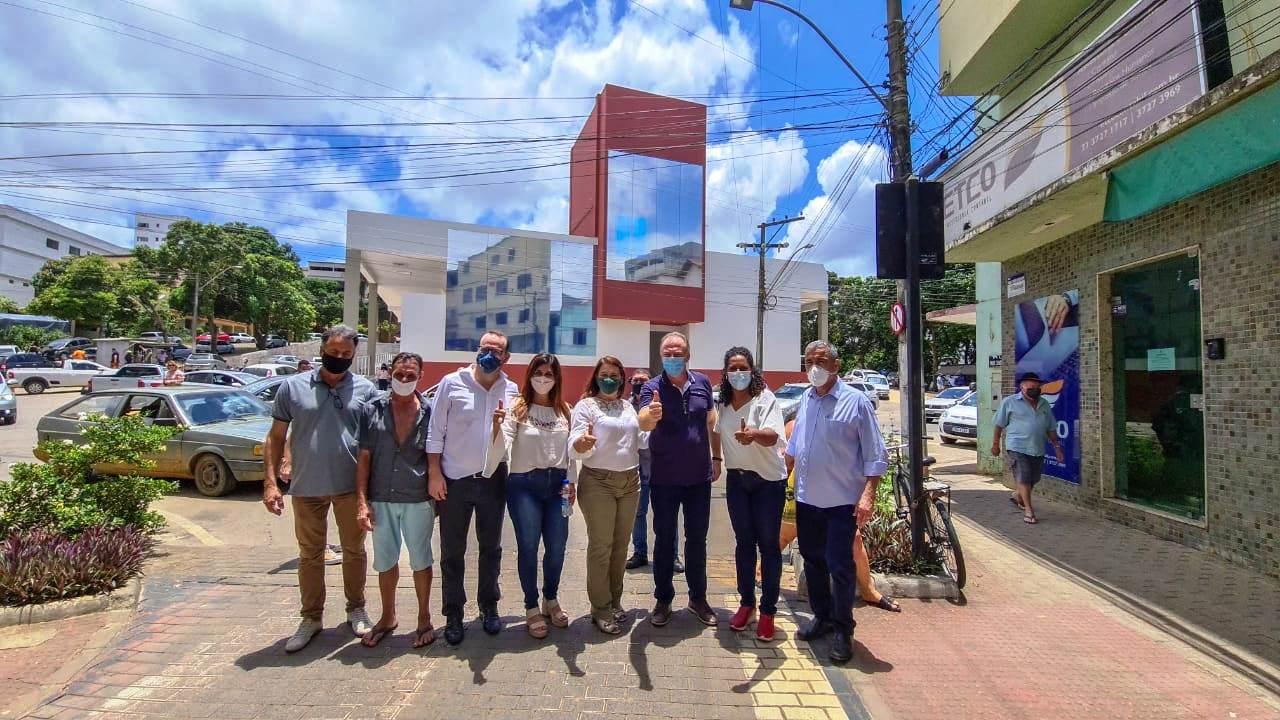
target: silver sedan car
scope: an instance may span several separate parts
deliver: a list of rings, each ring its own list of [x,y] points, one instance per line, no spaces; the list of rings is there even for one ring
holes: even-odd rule
[[[133,415],[140,416],[155,424],[176,427],[180,430],[159,453],[149,457],[154,467],[116,466],[97,468],[103,474],[138,474],[155,477],[193,480],[197,491],[206,496],[222,496],[232,492],[239,481],[260,481],[264,479],[263,445],[272,421],[270,407],[254,395],[234,389],[192,385],[183,386],[108,390],[84,396],[42,417],[37,425],[37,442],[52,440],[82,441],[81,429],[99,416],[118,417]]]

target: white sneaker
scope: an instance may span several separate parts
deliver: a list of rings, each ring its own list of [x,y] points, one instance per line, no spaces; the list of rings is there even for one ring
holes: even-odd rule
[[[372,623],[367,613],[364,608],[357,608],[347,614],[348,622],[354,634],[358,637],[362,637],[372,629]]]
[[[322,630],[323,626],[320,621],[303,618],[299,624],[295,632],[287,641],[285,647],[286,652],[291,653],[297,652],[307,646],[314,636]]]
[[[324,555],[324,563],[330,566],[342,564],[342,559],[341,548],[331,545],[326,547]]]

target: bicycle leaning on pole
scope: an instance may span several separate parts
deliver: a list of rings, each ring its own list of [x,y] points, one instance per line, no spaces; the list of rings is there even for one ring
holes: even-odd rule
[[[966,577],[964,559],[958,536],[951,517],[951,489],[947,483],[931,480],[923,483],[922,497],[913,499],[909,464],[902,452],[906,445],[901,444],[888,447],[893,454],[893,486],[897,517],[910,525],[912,507],[917,503],[924,503],[925,538],[936,559],[946,573],[952,577],[961,590],[965,585]],[[922,465],[927,468],[936,462],[933,457],[928,456],[922,459]]]

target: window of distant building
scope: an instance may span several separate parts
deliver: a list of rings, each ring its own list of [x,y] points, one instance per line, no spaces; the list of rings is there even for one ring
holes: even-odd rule
[[[587,344],[588,340],[588,334],[586,329],[574,329],[573,336],[573,344],[579,346],[583,346]]]
[[[492,255],[490,258],[490,265],[495,265],[499,264],[501,255]]]
[[[60,246],[60,242],[52,238],[46,238],[46,247],[53,250],[58,250]]]
[[[463,304],[470,304],[473,300],[473,292],[471,288],[468,288],[463,290]]]
[[[81,255],[81,249],[75,246],[69,246],[68,251],[70,255],[77,256]]]
[[[531,311],[527,309],[521,309],[519,313],[518,320],[519,323],[526,323],[530,321]]]
[[[499,312],[495,314],[495,325],[504,326],[508,324],[508,312]]]
[[[139,222],[136,227],[143,228],[147,228],[149,227],[148,223],[144,222]]]
[[[474,297],[476,302],[487,301],[487,288],[483,286],[476,288]]]
[[[508,263],[514,262],[516,257],[516,249],[510,248],[508,251]]]
[[[498,295],[505,295],[508,291],[508,281],[504,279],[496,282],[495,285],[495,293]]]
[[[532,287],[532,273],[522,273],[517,278],[517,290],[523,290]]]
[[[485,329],[487,325],[485,316],[476,317],[474,322],[476,330],[481,330]]]

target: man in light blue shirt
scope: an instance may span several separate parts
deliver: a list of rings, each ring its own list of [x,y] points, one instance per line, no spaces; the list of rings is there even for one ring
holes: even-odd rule
[[[850,388],[838,379],[840,364],[837,348],[824,341],[814,341],[805,348],[805,363],[811,387],[803,396],[786,453],[787,465],[795,471],[796,523],[814,621],[796,635],[802,640],[813,640],[834,631],[828,657],[841,664],[851,659],[855,573],[852,545],[857,527],[872,517],[877,485],[887,466],[887,454],[872,404],[863,393]]]
[[[994,417],[995,431],[991,455],[998,458],[1003,435],[1007,459],[1015,480],[1015,494],[1009,499],[1024,511],[1024,522],[1030,524],[1038,523],[1031,501],[1032,488],[1040,481],[1043,466],[1045,439],[1052,445],[1059,463],[1064,462],[1064,452],[1056,432],[1056,421],[1050,403],[1041,396],[1041,380],[1035,372],[1026,372],[1018,378],[1020,392],[1003,399]]]

